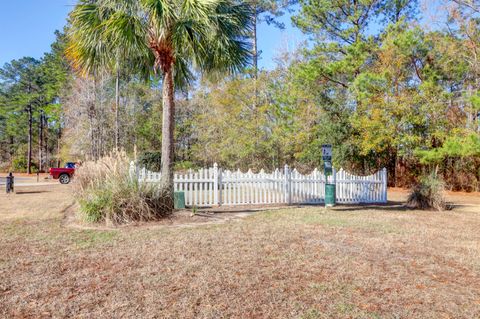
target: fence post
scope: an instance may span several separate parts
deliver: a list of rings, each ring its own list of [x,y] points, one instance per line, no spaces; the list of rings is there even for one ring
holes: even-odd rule
[[[332,167],[332,173],[333,183],[335,186],[335,204],[337,201],[337,196],[338,192],[337,189],[337,185],[336,181],[337,179],[336,175],[337,173],[335,167]]]
[[[386,203],[387,203],[387,170],[386,168],[383,168],[383,175],[382,173],[383,181],[383,195],[382,193],[383,198],[383,202]]]
[[[291,198],[291,173],[288,165],[286,164],[284,168],[285,188],[285,200],[288,205],[290,205],[292,201]]]
[[[219,205],[220,202],[219,197],[219,191],[220,193],[219,186],[219,176],[218,167],[217,163],[214,163],[213,168],[213,180],[214,178],[213,185],[213,189],[214,193],[213,195],[214,205]]]
[[[218,174],[218,205],[221,206],[223,201],[222,195],[223,196],[222,190],[223,192],[223,170],[220,168],[219,167]]]

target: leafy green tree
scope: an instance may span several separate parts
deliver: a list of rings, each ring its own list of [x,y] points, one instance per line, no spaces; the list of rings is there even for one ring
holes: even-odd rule
[[[42,153],[45,157],[44,162],[50,166],[50,161],[48,157],[50,153],[56,153],[57,161],[56,165],[59,165],[58,151],[62,126],[62,119],[63,101],[70,84],[72,77],[70,66],[65,55],[65,51],[67,43],[65,32],[55,31],[56,40],[52,43],[50,52],[46,53],[42,59],[41,67],[42,73],[45,78],[44,89],[45,87],[45,103],[40,109],[40,125],[43,138],[39,144],[43,144],[44,149],[39,145],[40,149],[39,161],[42,165]]]
[[[36,108],[44,104],[43,85],[44,81],[40,67],[40,61],[28,57],[18,60],[14,60],[3,67],[0,71],[0,78],[2,81],[1,93],[3,97],[2,113],[6,114],[7,126],[11,127],[6,129],[8,133],[17,135],[16,128],[19,122],[23,124],[25,120],[28,122],[27,129],[27,142],[28,146],[27,155],[27,173],[31,174],[33,141],[33,135],[34,113]],[[15,142],[11,139],[12,144]]]
[[[370,71],[374,76],[378,70],[373,71],[382,45],[382,35],[389,24],[404,21],[413,21],[416,16],[417,1],[376,0],[356,1],[345,0],[339,1],[315,1],[306,0],[300,1],[301,10],[293,19],[294,23],[313,40],[313,48],[305,50],[305,62],[296,67],[295,74],[301,86],[313,92],[313,99],[320,109],[317,118],[317,128],[311,136],[310,158],[314,158],[322,144],[326,142],[333,143],[336,154],[337,163],[355,170],[366,172],[376,168],[386,161],[376,150],[367,148],[360,144],[357,139],[364,141],[360,136],[364,127],[354,121],[357,110],[361,110],[363,97],[355,87],[369,80],[367,75]],[[375,87],[371,84],[365,92],[375,94],[369,90]],[[383,119],[384,114],[379,112],[376,117]],[[371,126],[374,131],[384,126]],[[380,85],[376,79],[372,79],[372,83]],[[375,133],[375,137],[383,135]],[[373,140],[372,144],[377,145]]]
[[[303,152],[305,157],[310,161],[314,161],[323,143],[333,143],[335,152],[335,157],[339,164],[346,166],[347,160],[357,156],[358,147],[350,142],[349,137],[356,135],[349,121],[350,115],[354,112],[357,102],[352,97],[350,89],[357,76],[368,69],[375,58],[375,52],[378,46],[378,41],[369,31],[370,25],[380,18],[379,9],[382,5],[377,1],[314,1],[300,1],[301,7],[300,11],[293,19],[294,24],[313,39],[313,46],[304,52],[305,58],[303,63],[297,65],[294,70],[296,81],[299,86],[312,93],[312,100],[318,108],[316,122],[308,138],[308,148]],[[363,159],[360,155],[359,162],[363,163]]]
[[[266,162],[265,156],[269,157],[271,150],[269,146],[270,138],[269,130],[270,126],[267,120],[266,113],[268,105],[260,94],[256,107],[254,102],[256,98],[253,87],[257,85],[256,80],[248,77],[233,78],[217,84],[204,85],[193,99],[200,111],[200,115],[196,118],[196,133],[198,141],[194,149],[202,163],[210,165],[217,162],[224,167],[246,169],[250,168],[259,169],[265,166]],[[263,88],[265,77],[260,73],[260,92],[266,92]]]

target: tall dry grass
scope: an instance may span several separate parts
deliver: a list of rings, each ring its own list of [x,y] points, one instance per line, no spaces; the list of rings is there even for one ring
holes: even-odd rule
[[[131,161],[123,151],[102,158],[96,161],[87,161],[77,170],[76,175],[75,191],[80,205],[80,209],[83,219],[88,222],[103,222],[119,224],[137,221],[148,221],[160,219],[170,214],[165,204],[172,200],[161,189],[156,183],[139,182],[135,175],[129,171]]]

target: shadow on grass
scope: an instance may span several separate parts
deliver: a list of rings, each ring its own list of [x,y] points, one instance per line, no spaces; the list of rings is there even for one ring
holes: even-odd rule
[[[463,204],[447,203],[447,210],[448,210],[459,208],[474,207],[478,207],[480,206],[476,204],[472,204],[468,203]]]
[[[278,204],[276,205],[256,205],[232,206],[210,207],[204,207],[198,208],[198,213],[217,214],[222,214],[243,213],[253,213],[263,211],[268,211],[282,209],[298,208],[305,207],[302,205],[293,205],[291,206]],[[189,206],[186,210],[193,210]]]
[[[391,211],[396,211],[400,212],[411,211],[419,210],[419,209],[408,207],[404,202],[398,201],[388,201],[388,204],[362,204],[352,205],[344,204],[346,205],[338,204],[331,210],[338,211],[353,211],[368,210]],[[447,203],[446,208],[442,211],[450,211],[457,208],[470,207],[476,205],[464,204]],[[438,211],[433,209],[426,209],[423,211]]]
[[[50,191],[43,190],[41,191],[17,191],[14,193],[18,195],[27,194],[32,194],[45,193],[49,193]]]
[[[348,204],[337,204],[335,207],[331,208],[334,211],[341,211],[339,212],[346,211],[344,212],[353,211],[368,210],[391,211],[402,211],[400,212],[410,211],[411,209],[406,206],[404,202],[398,201],[389,201],[385,204],[358,204],[354,205]]]
[[[309,207],[314,208],[314,207],[323,208],[325,204],[306,204],[284,205],[260,205],[255,207],[241,206],[206,207],[199,208],[199,213],[216,214],[248,213],[253,213],[263,211],[269,211],[283,209],[290,209],[305,208]],[[388,211],[408,211],[412,209],[406,207],[404,202],[398,201],[389,201],[385,204],[337,204],[333,207],[329,208],[333,211],[345,212],[350,211],[371,210]],[[192,208],[186,208],[189,210]]]

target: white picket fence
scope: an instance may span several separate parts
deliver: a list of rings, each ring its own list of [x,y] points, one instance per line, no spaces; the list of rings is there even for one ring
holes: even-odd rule
[[[324,202],[325,194],[325,175],[317,169],[306,175],[300,174],[296,169],[292,170],[286,165],[283,170],[276,170],[268,174],[262,170],[259,173],[223,170],[215,164],[211,168],[194,171],[190,170],[187,174],[174,174],[174,191],[185,191],[185,200],[187,206],[245,205],[252,204],[318,204]],[[369,176],[355,176],[343,170],[333,171],[333,175],[329,176],[327,182],[336,184],[336,203],[387,203],[387,174],[385,168]],[[131,174],[135,174],[139,180],[146,182],[159,182],[161,174],[144,169],[137,169],[132,161],[130,169]]]

